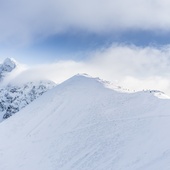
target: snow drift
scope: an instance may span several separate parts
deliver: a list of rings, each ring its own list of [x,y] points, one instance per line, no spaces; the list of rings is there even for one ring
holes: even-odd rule
[[[77,75],[68,80],[49,91],[16,114],[0,124],[0,169],[5,170],[97,170],[169,170],[170,166],[170,111],[170,100],[157,98],[153,93],[148,92],[126,93],[121,92],[110,89],[104,83],[98,79],[91,78],[86,76]]]

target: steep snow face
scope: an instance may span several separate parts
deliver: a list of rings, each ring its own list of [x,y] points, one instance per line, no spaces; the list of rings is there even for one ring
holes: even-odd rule
[[[2,79],[5,75],[5,74],[10,72],[16,68],[16,61],[13,60],[15,59],[7,58],[6,58],[4,62],[2,63],[4,64],[0,64],[0,79]]]
[[[7,87],[0,89],[0,121],[9,117],[19,111],[30,103],[36,99],[48,90],[54,87],[56,84],[50,81],[41,81],[39,82],[29,82],[26,84],[20,86],[16,86],[8,85]]]
[[[75,76],[49,91],[16,114],[0,124],[0,169],[7,170],[35,170],[39,169],[44,170],[125,170],[169,170],[170,166],[170,111],[170,100],[163,100],[155,97],[153,93],[148,92],[128,93],[118,92],[107,88],[101,81],[85,76]]]

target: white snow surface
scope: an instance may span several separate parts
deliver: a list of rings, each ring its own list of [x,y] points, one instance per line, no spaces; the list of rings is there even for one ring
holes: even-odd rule
[[[153,93],[148,92],[126,93],[115,91],[106,87],[102,82],[96,79],[85,76],[77,75],[68,80],[49,91],[16,114],[0,124],[0,169],[3,170],[162,170],[170,170],[170,100],[157,98]]]

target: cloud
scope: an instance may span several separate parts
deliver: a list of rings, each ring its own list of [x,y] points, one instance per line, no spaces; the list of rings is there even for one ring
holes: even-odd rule
[[[52,35],[66,31],[74,29],[80,29],[101,34],[105,32],[111,32],[119,30],[133,29],[150,30],[157,30],[160,34],[160,31],[169,31],[170,29],[169,11],[170,1],[166,0],[127,0],[129,1],[123,0],[85,0],[87,1],[81,0],[35,0],[37,1],[29,0],[14,0],[16,1],[8,0],[2,0],[0,3],[0,21],[1,25],[0,30],[1,35],[0,37],[0,41],[7,44],[12,43],[27,43],[32,41],[36,39],[40,39]]]
[[[149,47],[141,48],[131,45],[122,45],[114,44],[108,48],[96,51],[89,54],[89,58],[85,61],[78,62],[69,60],[61,61],[52,64],[42,65],[37,66],[33,68],[30,68],[20,73],[13,81],[17,83],[23,83],[28,81],[32,81],[44,79],[49,79],[56,82],[56,83],[60,83],[74,75],[80,73],[86,73],[94,77],[99,77],[105,80],[111,81],[117,85],[123,86],[124,88],[128,88],[132,90],[154,89],[163,91],[170,95],[170,46],[164,46],[160,48],[154,47]]]
[[[99,76],[107,80],[114,82],[116,81],[118,85],[123,86],[123,87],[136,90],[155,89],[163,91],[170,95],[170,46],[165,46],[160,48],[154,47],[143,47],[145,48],[135,46],[119,45],[114,45],[109,48],[99,51],[92,55],[93,56],[89,62],[92,65],[97,68],[96,74],[101,75]]]

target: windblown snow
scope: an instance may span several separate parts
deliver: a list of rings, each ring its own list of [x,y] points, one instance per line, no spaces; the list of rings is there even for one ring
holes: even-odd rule
[[[5,170],[161,170],[170,170],[170,100],[168,99],[162,99],[155,97],[154,93],[147,92],[127,93],[116,91],[109,88],[103,83],[97,79],[81,75],[77,75],[68,80],[47,92],[16,114],[0,124],[0,169]]]

